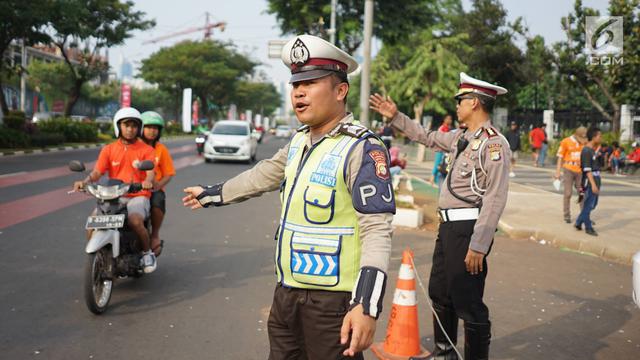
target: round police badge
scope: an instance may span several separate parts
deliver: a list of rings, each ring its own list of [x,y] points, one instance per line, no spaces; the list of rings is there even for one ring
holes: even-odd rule
[[[310,55],[309,56],[309,51],[305,44],[298,38],[295,42],[291,49],[290,53],[290,57],[291,63],[296,64],[294,65],[300,66],[304,65],[309,59]]]

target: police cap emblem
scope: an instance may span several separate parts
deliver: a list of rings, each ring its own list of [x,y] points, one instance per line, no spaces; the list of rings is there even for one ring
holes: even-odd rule
[[[290,57],[291,63],[300,66],[304,65],[309,60],[310,56],[309,51],[305,44],[298,38],[291,49],[290,53]]]

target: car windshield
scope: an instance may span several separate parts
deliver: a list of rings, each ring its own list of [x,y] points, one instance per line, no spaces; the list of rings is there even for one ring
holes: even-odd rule
[[[212,133],[220,135],[248,135],[248,127],[241,125],[219,124],[214,127]]]

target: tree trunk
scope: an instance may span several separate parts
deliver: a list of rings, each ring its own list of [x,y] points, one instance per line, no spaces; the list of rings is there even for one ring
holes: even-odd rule
[[[2,89],[2,82],[0,78],[0,105],[2,113],[6,116],[8,113],[9,109],[4,95],[4,91]]]
[[[84,82],[80,79],[76,79],[69,95],[69,97],[65,106],[64,114],[65,118],[70,116],[73,109],[73,108],[79,99],[80,98],[80,94],[81,88]]]
[[[419,124],[421,125],[422,113],[423,115],[425,100],[421,101],[417,104],[413,106],[415,121]],[[426,149],[425,145],[421,144],[418,144],[418,147],[416,156],[416,160],[417,162],[421,162],[425,161]]]

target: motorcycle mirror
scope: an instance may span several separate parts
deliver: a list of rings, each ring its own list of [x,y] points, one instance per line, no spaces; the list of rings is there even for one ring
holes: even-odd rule
[[[155,169],[154,168],[154,162],[149,160],[144,160],[138,165],[138,169],[143,171],[147,171]]]
[[[68,164],[70,170],[76,172],[84,172],[85,170],[85,166],[83,162],[76,160],[74,160],[69,162],[69,166]]]

